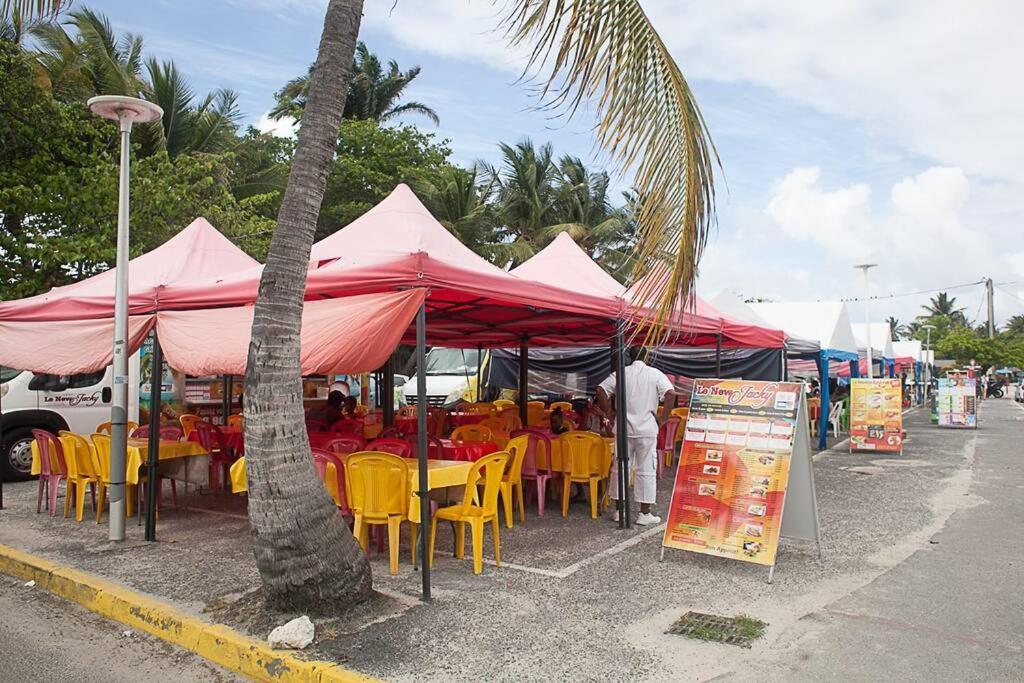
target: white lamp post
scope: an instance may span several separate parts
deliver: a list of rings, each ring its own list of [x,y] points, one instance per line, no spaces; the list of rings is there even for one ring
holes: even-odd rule
[[[930,347],[930,334],[933,329],[936,329],[936,326],[931,324],[925,324],[920,327],[926,330],[925,357],[925,392],[924,392],[926,399],[930,388],[930,362],[931,358]]]
[[[154,121],[162,117],[163,110],[153,103],[127,96],[108,95],[93,97],[88,102],[89,108],[97,115],[119,122],[121,135],[116,264],[115,305],[113,351],[113,381],[111,419],[111,449],[109,501],[109,540],[122,542],[125,538],[125,488],[127,432],[128,372],[127,325],[129,221],[129,192],[130,136],[132,124]]]
[[[867,378],[872,380],[873,374],[873,369],[870,321],[869,298],[869,289],[868,270],[878,264],[868,263],[853,266],[857,269],[861,269],[864,275],[865,295],[864,303],[865,321]]]

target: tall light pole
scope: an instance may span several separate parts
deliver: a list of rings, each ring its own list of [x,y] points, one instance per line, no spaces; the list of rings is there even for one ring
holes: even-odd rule
[[[111,419],[111,438],[109,504],[109,540],[122,542],[125,538],[125,489],[127,434],[128,372],[127,324],[129,223],[130,132],[134,122],[144,123],[157,120],[163,116],[163,110],[153,103],[127,96],[107,95],[90,98],[87,105],[96,115],[119,122],[121,136],[118,210],[113,351],[113,377]]]
[[[930,387],[930,334],[933,329],[936,329],[936,326],[931,324],[925,324],[920,327],[926,330],[925,357],[925,397],[927,397]]]
[[[854,266],[854,268],[862,270],[864,278],[865,295],[864,302],[866,345],[866,354],[867,378],[872,380],[873,376],[872,345],[871,339],[869,299],[870,300],[868,270],[878,265],[873,263],[867,263]]]

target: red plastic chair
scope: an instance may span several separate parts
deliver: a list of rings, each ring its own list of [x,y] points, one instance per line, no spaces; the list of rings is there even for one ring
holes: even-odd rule
[[[209,455],[209,480],[211,491],[216,491],[222,488],[224,484],[228,479],[228,469],[236,458],[231,449],[225,446],[223,434],[219,427],[208,422],[201,421],[194,424],[200,444]]]
[[[522,480],[535,480],[535,487],[538,516],[543,516],[546,502],[547,481],[559,478],[561,473],[553,471],[551,467],[552,440],[549,434],[542,429],[526,429],[513,431],[510,436],[514,438],[526,435],[529,439],[526,453],[523,459],[521,473]],[[538,447],[545,448],[546,462],[546,467],[539,467],[537,463]]]
[[[346,496],[345,479],[345,467],[338,455],[329,451],[323,449],[313,448],[311,450],[315,465],[319,475],[326,485],[327,469],[327,464],[332,463],[335,468],[335,472],[338,498],[337,505],[340,511],[343,516],[351,516],[352,513],[349,507]]]
[[[403,433],[399,428],[395,426],[391,426],[383,429],[378,436],[379,439],[403,438]]]
[[[320,431],[329,431],[329,425],[323,420],[312,418],[306,418],[305,422],[307,431],[311,432]]]
[[[360,436],[348,434],[337,437],[324,442],[320,445],[319,449],[324,450],[338,454],[349,454],[365,450],[365,440]]]
[[[363,423],[362,419],[349,418],[339,420],[329,426],[329,431],[341,434],[353,434],[363,436]]]
[[[51,517],[55,516],[60,481],[67,479],[67,468],[60,440],[53,434],[45,430],[33,429],[32,433],[36,442],[40,460],[40,473],[38,481],[37,506],[37,514],[41,512],[44,489],[47,493],[47,508]]]
[[[405,458],[410,458],[413,449],[409,442],[398,438],[379,438],[368,443],[364,450],[378,452],[385,452]]]
[[[183,437],[183,431],[180,427],[174,426],[162,426],[159,432],[161,440],[174,441],[180,441]]]
[[[657,474],[659,478],[663,475],[664,467],[670,466],[675,456],[676,438],[680,426],[682,422],[682,418],[678,416],[671,416],[660,426],[658,434],[656,446]]]

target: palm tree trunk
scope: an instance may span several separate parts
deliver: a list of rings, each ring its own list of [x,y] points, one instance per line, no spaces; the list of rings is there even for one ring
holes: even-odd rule
[[[319,479],[312,460],[304,419],[300,364],[300,330],[307,266],[320,208],[337,141],[363,5],[363,0],[330,0],[291,171],[272,240],[255,307],[246,378],[245,403],[245,434],[250,516],[254,553],[269,606],[284,609],[320,612],[362,600],[370,594],[371,576],[368,562]]]

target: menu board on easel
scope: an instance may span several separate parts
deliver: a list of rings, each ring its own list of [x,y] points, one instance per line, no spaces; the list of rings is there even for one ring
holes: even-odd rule
[[[775,567],[779,537],[785,535],[820,542],[811,463],[806,401],[801,383],[730,380],[699,380],[695,381],[662,547],[681,549]]]
[[[851,382],[851,402],[849,451],[866,450],[881,452],[902,452],[903,429],[902,424],[902,397],[901,380],[896,378],[881,378],[877,379],[853,378]]]
[[[936,401],[937,423],[939,427],[967,429],[977,428],[977,410],[976,379],[958,376],[939,379]]]

